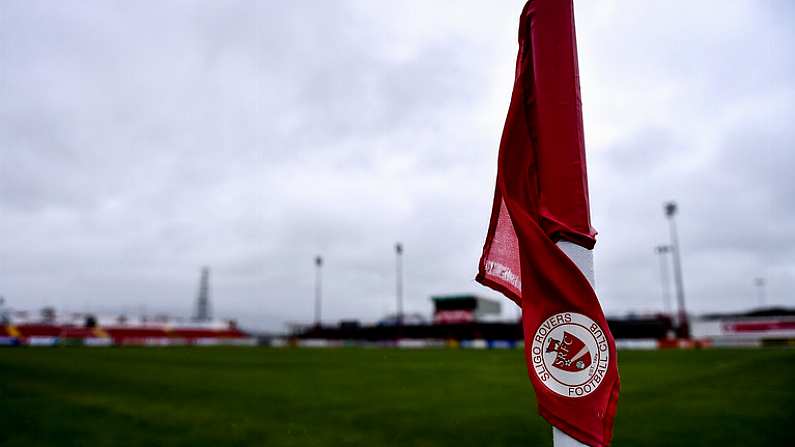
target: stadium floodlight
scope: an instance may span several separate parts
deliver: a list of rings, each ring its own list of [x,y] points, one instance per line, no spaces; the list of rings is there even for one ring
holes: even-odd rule
[[[765,279],[761,277],[754,278],[754,284],[757,289],[757,296],[760,308],[765,306],[765,287],[766,283]]]
[[[671,252],[671,245],[659,245],[655,247],[655,253],[659,255],[662,293],[665,314],[671,317],[672,313],[671,305],[670,284],[669,275],[667,254]]]
[[[402,327],[403,321],[403,285],[402,262],[402,258],[403,248],[402,244],[399,242],[395,244],[396,264],[396,289],[397,325]]]
[[[675,215],[677,212],[677,205],[674,201],[669,201],[664,204],[664,208],[665,214],[667,217],[671,217]]]
[[[204,322],[212,320],[212,316],[210,310],[210,291],[209,293],[210,269],[208,266],[204,266],[201,270],[199,286],[197,297],[195,320]]]
[[[670,248],[672,255],[678,310],[678,328],[679,336],[685,338],[690,338],[690,332],[688,318],[685,303],[685,296],[682,271],[680,250],[676,225],[674,218],[678,211],[677,203],[673,201],[664,203],[664,212],[669,222],[670,237],[671,239]]]
[[[320,327],[321,323],[321,313],[322,307],[321,303],[322,295],[322,278],[321,273],[323,262],[323,258],[319,255],[315,257],[316,274],[315,289],[315,325]]]

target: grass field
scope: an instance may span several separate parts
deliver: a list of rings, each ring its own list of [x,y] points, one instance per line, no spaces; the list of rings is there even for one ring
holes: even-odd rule
[[[184,348],[0,348],[0,446],[226,446],[542,446],[551,444],[550,428],[537,414],[521,351],[343,349]],[[743,446],[795,446],[795,349],[619,352],[622,388],[614,440],[616,446],[734,445]]]

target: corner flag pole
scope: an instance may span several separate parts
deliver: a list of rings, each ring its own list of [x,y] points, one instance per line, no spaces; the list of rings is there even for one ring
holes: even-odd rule
[[[554,446],[607,446],[611,442],[620,385],[614,340],[593,285],[592,249],[596,242],[596,231],[591,225],[589,205],[582,109],[572,0],[528,0],[520,15],[518,35],[519,48],[513,89],[500,143],[496,184],[488,232],[478,267],[477,281],[505,295],[522,307],[524,350],[529,378],[535,391],[539,414],[558,430],[553,431]]]
[[[567,241],[561,240],[556,244],[574,263],[583,274],[593,288],[595,283],[594,276],[593,251]],[[568,435],[559,429],[553,426],[553,447],[589,447],[585,444],[581,443]]]

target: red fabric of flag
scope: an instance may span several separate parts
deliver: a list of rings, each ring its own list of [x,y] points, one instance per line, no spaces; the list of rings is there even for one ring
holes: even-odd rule
[[[513,92],[499,150],[497,182],[490,224],[476,280],[502,293],[521,306],[528,372],[536,393],[540,414],[553,425],[579,441],[595,447],[610,445],[619,389],[619,382],[614,341],[594,290],[576,265],[555,244],[562,239],[592,250],[596,233],[590,223],[578,67],[572,1],[568,0],[529,0],[523,9],[519,29],[519,51]]]

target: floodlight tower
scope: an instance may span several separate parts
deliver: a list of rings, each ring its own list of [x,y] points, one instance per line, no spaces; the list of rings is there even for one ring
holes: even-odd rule
[[[0,296],[0,324],[4,325],[9,323],[10,319],[8,313],[4,307],[5,303],[5,299],[1,294]]]
[[[396,289],[397,311],[397,322],[398,326],[402,326],[404,314],[403,311],[403,283],[402,260],[403,246],[399,242],[395,244],[396,262]]]
[[[321,324],[321,314],[322,306],[321,308],[322,290],[322,272],[323,258],[319,255],[315,257],[316,276],[315,281],[315,325],[319,327]]]
[[[754,284],[757,288],[757,295],[760,308],[765,306],[765,287],[766,283],[765,279],[761,277],[754,278]]]
[[[680,337],[690,338],[690,332],[688,318],[685,305],[685,299],[680,250],[676,225],[674,218],[677,212],[677,204],[672,201],[664,203],[664,211],[669,223],[671,241],[670,248],[672,253],[678,310],[678,331]]]
[[[667,254],[671,252],[671,245],[660,245],[655,248],[655,253],[659,255],[662,291],[663,302],[665,314],[669,316],[673,315],[671,307],[670,285]]]
[[[197,302],[195,320],[200,321],[208,321],[211,319],[209,298],[209,279],[210,271],[209,267],[206,266],[201,268],[201,272]]]

